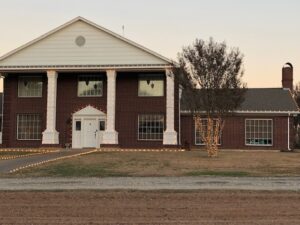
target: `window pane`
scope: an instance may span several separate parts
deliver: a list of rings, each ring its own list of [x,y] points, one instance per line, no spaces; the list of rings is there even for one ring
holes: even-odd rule
[[[95,76],[79,76],[78,83],[78,96],[84,97],[89,96],[102,96],[103,94],[103,83],[102,76],[98,75],[99,76],[93,75]]]
[[[18,96],[21,97],[42,97],[42,85],[43,87],[42,77],[19,77],[18,82]]]
[[[138,95],[141,96],[164,96],[164,81],[163,77],[147,76],[141,76],[139,80]]]
[[[161,140],[163,139],[164,123],[164,116],[162,115],[154,115],[149,114],[151,115],[139,115],[138,128],[139,133],[138,136],[139,140]]]
[[[40,140],[41,138],[41,116],[38,114],[21,114],[17,115],[18,128],[17,131],[17,139],[20,140]]]
[[[76,131],[81,131],[81,121],[76,121]]]
[[[272,140],[273,124],[271,119],[247,119],[245,123],[246,127],[245,140],[246,138],[246,145],[250,145],[267,146],[272,145]]]

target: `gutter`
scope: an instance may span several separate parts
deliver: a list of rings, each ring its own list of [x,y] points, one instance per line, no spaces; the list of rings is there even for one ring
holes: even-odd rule
[[[287,123],[288,127],[288,145],[287,148],[288,146],[288,151],[291,151],[290,144],[290,112],[288,115],[288,125]]]

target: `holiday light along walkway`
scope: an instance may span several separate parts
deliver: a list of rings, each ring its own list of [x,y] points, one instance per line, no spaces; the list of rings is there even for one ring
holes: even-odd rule
[[[50,152],[46,154],[43,154],[33,155],[29,157],[25,157],[17,158],[10,160],[0,160],[0,173],[10,173],[18,171],[22,169],[23,169],[40,165],[45,164],[45,163],[67,158],[76,157],[85,154],[89,154],[96,151],[95,149],[91,150],[92,149],[84,149],[82,150],[62,150],[57,152],[53,151]]]

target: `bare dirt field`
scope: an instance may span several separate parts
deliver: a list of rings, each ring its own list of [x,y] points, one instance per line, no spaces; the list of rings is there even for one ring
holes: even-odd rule
[[[40,177],[100,177],[123,176],[201,176],[205,175],[224,176],[299,176],[300,172],[300,153],[275,152],[269,151],[250,151],[244,152],[227,150],[220,152],[219,157],[215,158],[208,158],[207,153],[203,151],[173,152],[100,152],[80,157],[59,161],[33,168],[20,171],[16,174],[11,174],[11,176]]]
[[[104,192],[82,191],[77,192],[0,192],[0,224],[37,224],[41,225],[48,224],[123,224],[190,224],[203,224],[207,225],[218,224],[242,225],[249,224],[285,224],[300,224],[300,193],[296,192],[260,192],[238,191],[208,191],[186,192],[147,192],[111,191]]]

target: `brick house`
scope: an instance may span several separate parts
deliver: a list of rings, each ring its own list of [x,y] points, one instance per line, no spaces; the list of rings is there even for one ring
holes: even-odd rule
[[[124,148],[151,148],[174,147],[182,146],[186,144],[196,147],[201,145],[191,114],[186,109],[178,87],[171,75],[171,61],[164,57],[144,47],[83,18],[78,17],[0,58],[0,73],[4,79],[3,122],[2,147],[13,147],[70,146],[74,148],[83,148],[109,146],[116,146]],[[249,89],[243,106],[226,124],[220,142],[222,148],[254,148],[289,149],[293,144],[292,125],[293,116],[298,113],[298,108],[292,98],[291,93],[287,88],[281,89]],[[284,88],[291,84],[292,78],[288,72],[283,78]]]

